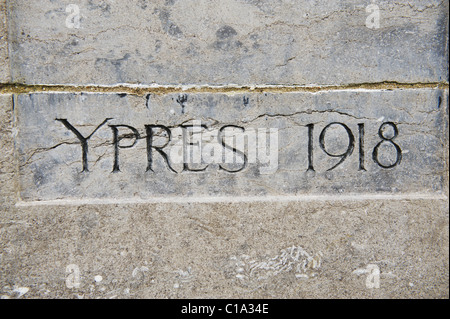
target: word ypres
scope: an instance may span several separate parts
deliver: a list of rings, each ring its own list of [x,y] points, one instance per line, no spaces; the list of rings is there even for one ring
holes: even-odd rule
[[[218,169],[230,173],[238,173],[247,168],[249,164],[259,164],[259,174],[273,174],[278,170],[279,160],[279,143],[278,128],[246,128],[236,125],[225,125],[217,129],[212,129],[198,121],[173,127],[161,125],[144,125],[144,130],[140,132],[137,128],[124,124],[117,125],[107,124],[113,119],[107,118],[92,131],[89,135],[85,136],[72,124],[66,119],[56,119],[75,135],[81,147],[82,159],[82,172],[89,172],[89,142],[99,129],[107,125],[111,131],[111,144],[113,155],[113,162],[112,173],[120,172],[120,156],[121,150],[135,147],[141,140],[145,140],[146,158],[146,172],[154,172],[155,156],[160,156],[169,171],[176,174],[183,172],[205,172],[211,164],[218,164]],[[307,149],[300,154],[307,154],[307,166],[304,171],[316,171],[314,159],[316,145],[319,145],[321,151],[328,157],[338,159],[337,163],[327,169],[329,171],[336,169],[357,150],[358,156],[358,170],[366,171],[365,123],[358,123],[356,135],[348,125],[338,122],[332,122],[322,128],[318,140],[314,139],[317,124],[304,125],[307,133]],[[379,140],[370,151],[372,160],[380,167],[384,169],[391,169],[399,165],[402,160],[402,149],[395,141],[399,134],[399,130],[395,122],[384,122],[379,128],[377,133]],[[347,141],[344,152],[337,153],[331,150],[327,138],[329,130],[339,128],[345,133],[343,139]],[[390,156],[380,156],[380,152],[391,152]],[[175,170],[175,164],[182,164],[182,169]]]
[[[146,171],[154,172],[154,155],[160,155],[170,171],[174,173],[179,173],[173,166],[177,164],[183,164],[182,172],[204,172],[212,164],[218,164],[219,169],[231,173],[237,173],[243,170],[250,164],[257,163],[261,165],[259,169],[260,174],[271,174],[276,172],[278,168],[278,129],[274,128],[267,129],[263,128],[256,129],[243,127],[235,125],[226,125],[218,129],[210,129],[199,121],[195,121],[191,124],[185,124],[172,128],[162,125],[145,125],[144,136],[135,128],[129,125],[108,125],[112,132],[112,143],[114,150],[114,161],[112,173],[120,172],[120,149],[133,148],[141,139],[145,139],[147,156],[147,164]],[[66,119],[55,119],[60,122],[77,137],[81,145],[82,155],[82,172],[89,172],[88,156],[90,139],[95,133],[112,119],[107,117],[89,136],[84,136]],[[131,140],[131,144],[124,145],[122,140]],[[123,133],[124,129],[128,133]]]

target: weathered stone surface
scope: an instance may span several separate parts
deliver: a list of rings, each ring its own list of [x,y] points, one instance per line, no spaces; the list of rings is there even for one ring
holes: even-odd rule
[[[443,193],[446,168],[444,163],[447,102],[447,91],[437,90],[374,91],[335,91],[315,93],[184,94],[152,95],[142,96],[107,94],[41,94],[19,95],[14,99],[18,133],[16,142],[18,151],[21,199],[25,201],[71,198],[150,198],[160,195],[181,197],[204,196],[263,196],[272,195],[382,193]],[[77,133],[86,138],[86,160],[84,163],[82,141]],[[197,126],[197,136],[193,135],[194,128],[181,128],[189,123]],[[166,129],[154,128],[147,130],[145,125],[164,125]],[[233,137],[242,136],[242,144],[233,144]],[[198,161],[194,162],[189,153],[198,154]],[[188,145],[202,141],[201,147]],[[165,149],[149,148],[148,143]],[[237,158],[226,161],[228,155]]]
[[[448,80],[447,51],[448,17],[448,1],[437,0],[377,1],[380,15],[379,27],[370,28],[371,13],[366,11],[372,0],[318,1],[187,0],[183,1],[77,1],[76,5],[63,1],[43,1],[11,0],[9,12],[12,77],[14,82],[33,84],[168,84],[172,85],[189,84],[229,85],[276,84],[320,85],[391,81],[406,82],[439,82]]]
[[[56,206],[17,208],[1,216],[1,230],[0,296],[18,298],[21,291],[29,290],[21,298],[281,298],[448,298],[449,266],[448,200],[396,200],[394,196],[391,200],[312,201],[233,203],[185,203],[175,204]],[[377,265],[380,271],[380,287],[371,289],[366,286],[368,265]]]
[[[7,83],[10,79],[9,56],[8,52],[7,21],[6,4],[6,0],[0,0],[0,83]]]
[[[448,1],[376,1],[380,9],[380,29],[366,27],[368,1],[176,1],[77,1],[81,20],[76,19],[76,7],[68,2],[8,0],[9,57],[4,15],[6,0],[0,0],[0,82],[35,84],[90,84],[227,85],[223,90],[209,86],[206,94],[193,90],[145,95],[112,94],[109,86],[89,95],[77,86],[62,87],[60,93],[47,93],[48,87],[0,85],[0,298],[449,298],[448,127]],[[157,132],[151,141],[145,125],[164,125],[171,130],[173,141],[189,129],[177,129],[196,120],[216,130],[231,124],[238,130],[278,128],[279,150],[276,171],[264,171],[268,164],[250,163],[244,170],[231,174],[243,164],[211,164],[205,172],[183,171],[183,163],[172,163],[175,174],[155,147],[152,152],[152,171],[148,171],[148,141],[162,147],[168,138]],[[232,85],[338,85],[329,91],[287,90],[229,90]],[[385,81],[412,82],[408,89],[351,89],[340,84]],[[83,163],[81,140],[68,126],[69,122],[86,138],[104,121],[88,142],[88,153]],[[435,88],[418,82],[445,82]],[[115,128],[118,140],[116,168],[114,141]],[[345,153],[350,156],[331,171]],[[205,164],[189,164],[189,169],[202,168]],[[81,172],[85,163],[90,172]]]
[[[7,210],[8,207],[14,204],[17,200],[17,169],[14,154],[15,149],[13,135],[14,127],[12,105],[12,95],[0,95],[0,147],[1,151],[0,162],[0,208],[2,211]]]

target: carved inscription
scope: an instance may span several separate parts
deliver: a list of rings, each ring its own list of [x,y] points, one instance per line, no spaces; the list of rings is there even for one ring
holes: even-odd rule
[[[334,122],[329,124],[321,131],[319,141],[321,150],[331,158],[340,158],[339,162],[327,170],[330,171],[336,168],[344,162],[353,152],[355,148],[355,137],[351,129],[346,124],[337,122]],[[402,157],[402,151],[399,145],[398,145],[392,141],[398,136],[398,129],[396,124],[391,122],[386,122],[381,125],[378,133],[382,141],[375,146],[372,153],[374,162],[384,169],[390,169],[400,164]],[[333,126],[340,126],[344,128],[347,134],[348,142],[345,152],[341,154],[333,154],[327,151],[325,143],[325,136],[328,129]],[[378,154],[380,147],[385,142],[390,143],[395,147],[396,155],[396,159],[394,163],[388,164],[384,164],[380,163]],[[366,171],[365,166],[365,152],[364,143],[365,123],[359,123],[358,125],[359,139],[358,137],[359,145],[359,170]],[[314,124],[307,125],[308,129],[309,142],[308,145],[308,159],[309,161],[308,170],[314,171],[313,157],[314,145],[313,135],[314,129]],[[386,137],[383,129],[389,126],[395,131],[392,137]]]
[[[180,173],[172,166],[173,161],[179,163],[179,158],[173,160],[166,149],[173,140],[172,130],[177,128],[182,129],[182,150],[183,154],[181,157],[183,165],[181,172],[205,172],[209,166],[208,162],[202,155],[206,152],[201,148],[204,141],[203,130],[210,130],[205,124],[182,124],[173,129],[163,125],[144,125],[146,134],[143,138],[136,127],[125,124],[108,125],[112,131],[112,139],[110,143],[114,150],[112,174],[120,172],[120,149],[134,148],[141,139],[145,139],[147,160],[146,172],[154,172],[154,156],[159,155],[163,158],[168,170],[176,174]],[[219,153],[215,147],[215,159],[219,169],[231,173],[238,173],[245,169],[249,162],[249,152],[253,164],[257,160],[256,156],[260,148],[257,144],[257,140],[261,143],[266,143],[266,129],[262,128],[256,130],[252,129],[247,130],[243,127],[235,125],[224,125],[218,130],[208,132],[207,137],[216,137],[215,141],[209,141],[220,145]],[[67,119],[55,119],[60,122],[71,132],[75,135],[79,142],[82,156],[81,163],[82,168],[81,173],[88,172],[89,140],[94,134],[112,118],[106,118],[87,138]],[[269,164],[274,169],[271,173],[276,173],[278,155],[277,142],[278,137],[276,128],[271,128],[269,132],[271,146],[268,150]],[[157,145],[155,138],[164,136],[165,140],[162,144]],[[197,151],[194,155],[198,160],[190,161],[188,154]],[[225,164],[238,164],[238,169],[228,168]],[[238,146],[227,143],[228,139],[237,140]],[[206,163],[200,168],[192,168],[191,163],[196,164]],[[200,134],[193,143],[192,139],[192,133]],[[246,137],[248,154],[244,151]],[[235,160],[234,156],[228,156],[232,153],[239,158]],[[207,145],[205,147],[207,155],[208,149]],[[128,133],[121,133],[124,129]],[[128,142],[121,142],[128,139]],[[223,163],[220,162],[223,157]]]
[[[342,164],[346,159],[352,155],[355,149],[356,139],[354,134],[347,124],[339,122],[332,122],[325,126],[319,134],[319,147],[328,157],[340,159],[337,163],[326,171],[332,171]],[[402,151],[400,146],[393,141],[399,136],[398,126],[392,122],[385,122],[380,127],[378,133],[381,140],[372,150],[372,160],[383,169],[391,169],[401,164],[402,157]],[[172,140],[172,132],[169,127],[162,125],[145,125],[147,162],[146,172],[154,172],[153,163],[154,152],[158,153],[164,160],[169,170],[173,173],[178,173],[172,166],[170,157],[165,149]],[[133,148],[142,137],[135,127],[125,124],[109,125],[113,134],[114,161],[112,173],[120,172],[120,149]],[[241,166],[236,169],[228,169],[220,163],[219,169],[231,173],[239,173],[248,166],[248,156],[243,148],[244,144],[240,143],[242,148],[235,147],[226,143],[224,133],[228,129],[234,129],[249,136],[244,127],[233,125],[225,125],[218,130],[217,141],[223,149],[230,151],[241,158]],[[66,119],[55,119],[60,122],[78,138],[81,147],[82,159],[82,172],[89,172],[88,161],[89,139],[104,125],[113,118],[106,118],[89,136],[85,137]],[[344,152],[340,154],[334,154],[327,150],[326,137],[327,131],[334,126],[341,126],[345,131],[345,135],[338,138],[347,141]],[[191,130],[201,134],[203,130],[209,130],[205,124],[189,125],[184,124],[179,126],[183,131],[183,154],[188,154],[188,148],[199,144],[202,138],[196,143],[187,140]],[[359,171],[365,171],[365,144],[364,139],[365,123],[358,123],[358,129]],[[314,164],[314,151],[315,147],[313,134],[316,124],[308,124],[308,146],[307,150],[308,156],[308,164],[307,171],[315,171]],[[382,163],[379,159],[380,148],[384,143],[392,145],[395,149],[395,161],[391,163]],[[205,164],[202,168],[190,168],[189,160],[183,155],[183,171],[198,172],[205,172],[209,165]],[[166,135],[166,141],[160,146],[155,145],[154,138],[157,131]],[[256,135],[248,141],[247,150],[255,150],[258,145],[250,143],[256,143]],[[200,148],[199,152],[200,158],[198,163],[206,163],[201,157],[202,151]],[[386,132],[387,127],[393,130],[390,137]],[[126,145],[121,144],[121,140],[132,140]],[[128,133],[120,134],[119,129],[127,129]],[[230,133],[228,137],[236,138],[235,133]],[[277,128],[273,128],[271,132],[276,132]],[[275,154],[273,158],[278,158],[279,154]],[[250,132],[256,132],[252,128]]]

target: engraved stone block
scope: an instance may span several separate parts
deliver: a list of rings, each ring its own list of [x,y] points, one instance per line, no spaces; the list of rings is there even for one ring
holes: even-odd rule
[[[445,181],[445,143],[447,92],[439,89],[423,89],[398,91],[337,91],[284,93],[212,94],[172,94],[139,96],[122,94],[23,94],[15,97],[15,112],[18,131],[16,142],[18,152],[21,200],[32,201],[74,198],[85,199],[129,198],[148,199],[154,197],[230,196],[321,195],[367,193],[380,194],[443,193]]]

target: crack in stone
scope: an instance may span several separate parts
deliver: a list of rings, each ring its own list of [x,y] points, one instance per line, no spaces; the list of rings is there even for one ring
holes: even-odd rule
[[[31,159],[36,155],[42,153],[58,148],[59,146],[66,145],[73,145],[78,143],[61,142],[53,146],[45,148],[37,148],[32,151],[31,155],[28,156],[24,163],[20,164],[20,167],[24,167],[32,163]]]
[[[340,111],[334,110],[309,110],[307,111],[300,111],[288,114],[270,114],[266,113],[262,114],[251,120],[244,120],[240,122],[245,123],[250,123],[264,117],[290,117],[298,115],[302,115],[306,114],[310,115],[316,113],[322,114],[329,113],[336,113],[345,116],[351,117],[358,120],[364,119],[371,120],[375,120],[373,119],[362,117],[357,117],[351,114]]]

